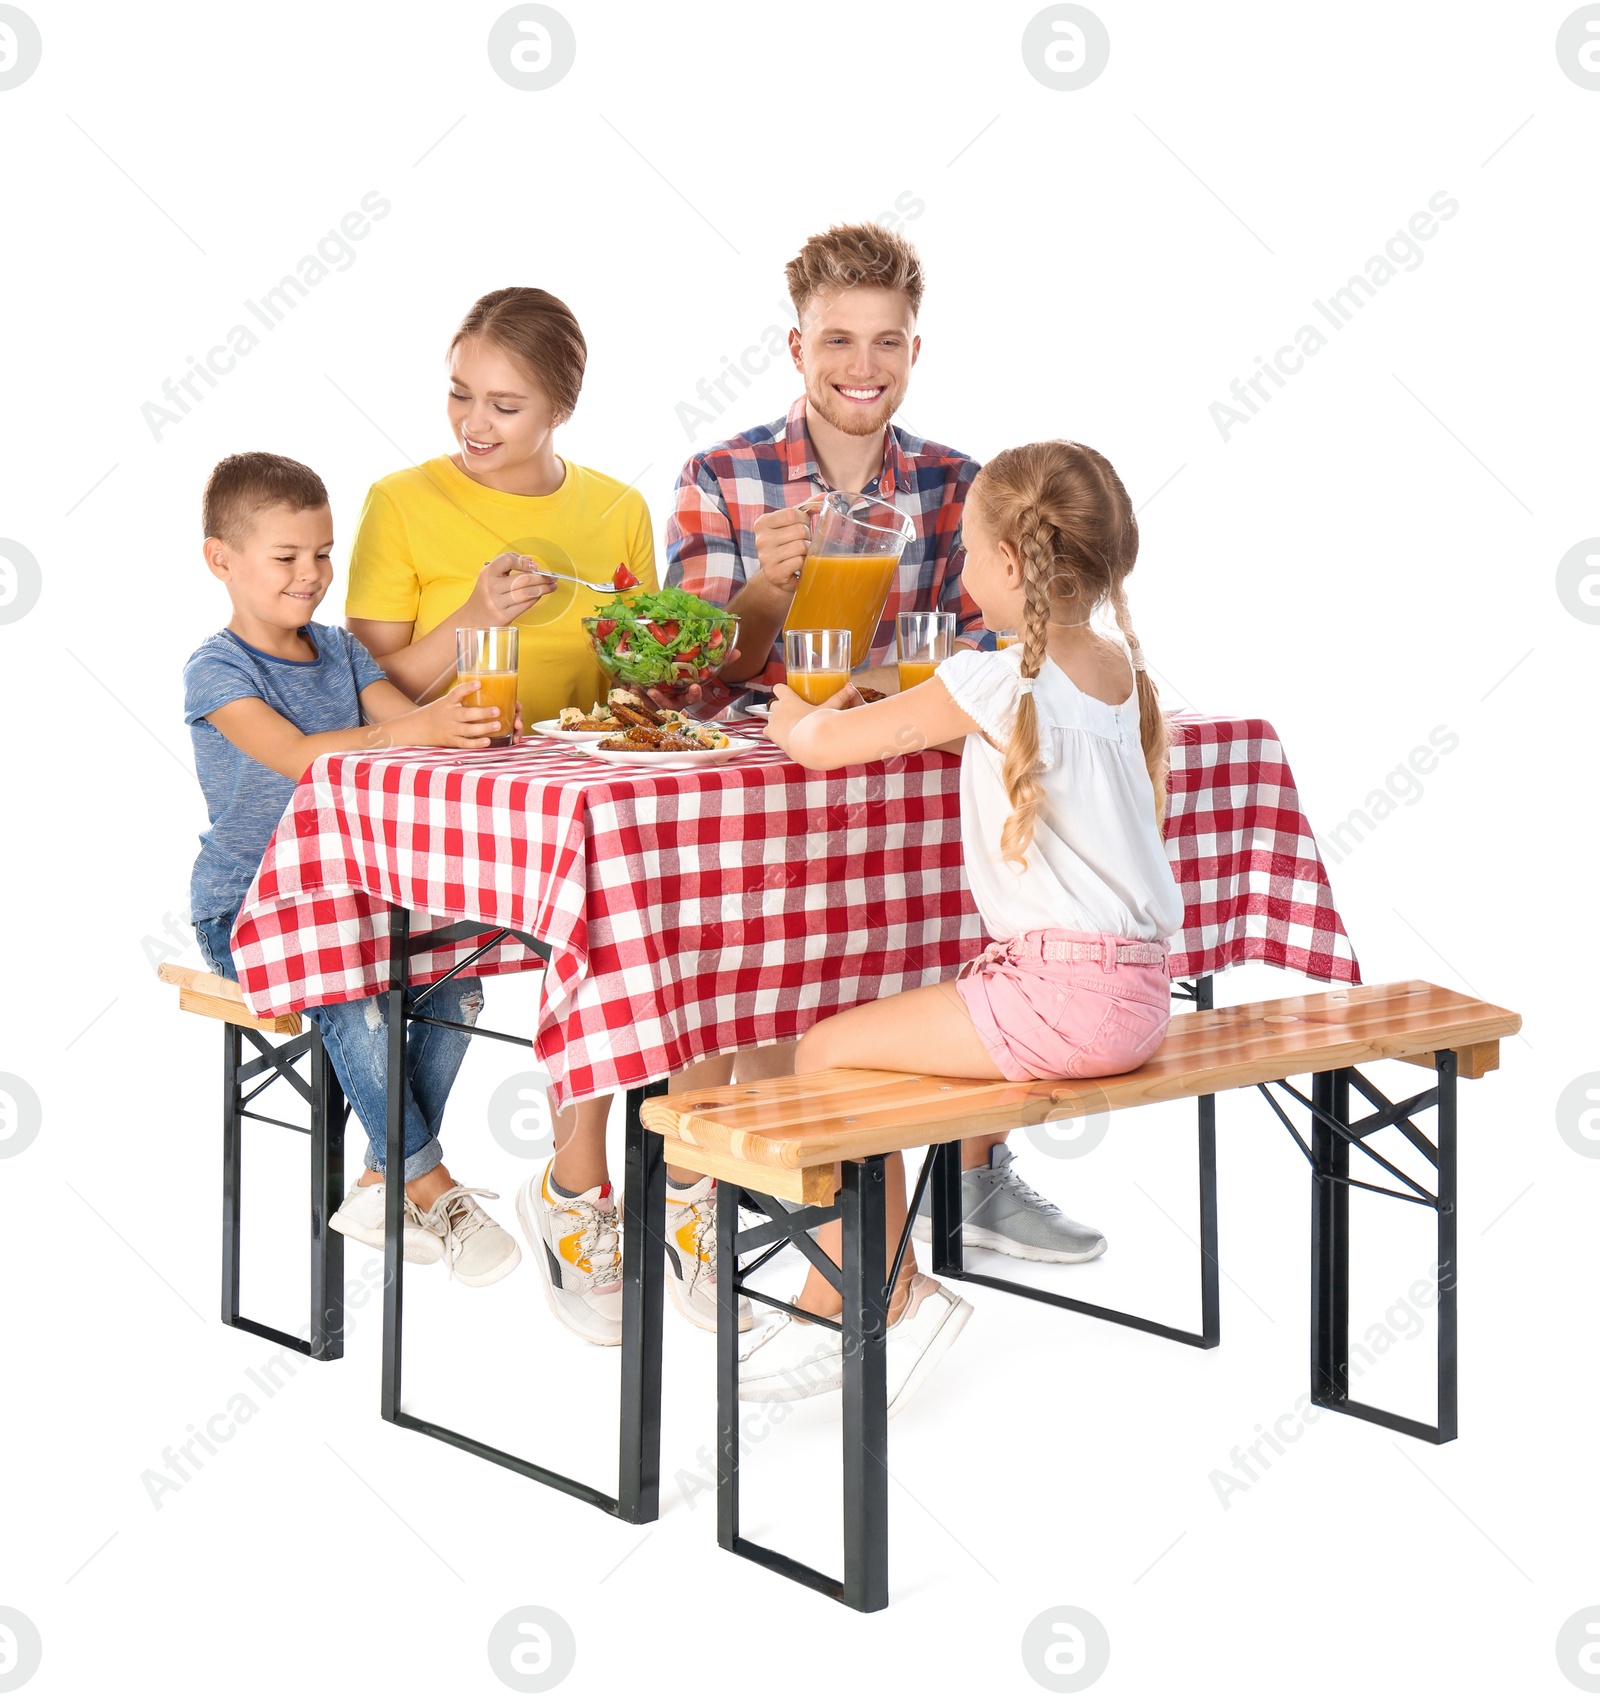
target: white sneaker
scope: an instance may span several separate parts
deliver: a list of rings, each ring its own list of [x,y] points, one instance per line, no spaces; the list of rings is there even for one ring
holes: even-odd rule
[[[620,1346],[622,1334],[622,1294],[620,1236],[615,1200],[609,1183],[570,1198],[556,1194],[550,1184],[551,1162],[538,1179],[530,1178],[517,1193],[517,1214],[540,1265],[549,1308],[564,1325],[594,1344]]]
[[[843,1383],[842,1339],[839,1332],[785,1314],[741,1357],[739,1399],[760,1402],[794,1401],[838,1389]],[[887,1329],[885,1347],[888,1415],[899,1414],[930,1374],[972,1315],[971,1305],[930,1276],[920,1273],[913,1277],[909,1300],[899,1319]]]
[[[782,1312],[741,1356],[739,1368],[739,1400],[767,1403],[797,1401],[839,1389],[843,1382],[842,1341],[838,1331]]]
[[[338,1209],[329,1217],[328,1225],[348,1238],[381,1250],[385,1243],[385,1183],[380,1181],[374,1184],[353,1186]],[[408,1196],[403,1201],[403,1259],[409,1263],[429,1264],[439,1262],[444,1254],[442,1237]]]
[[[668,1180],[665,1219],[665,1242],[668,1276],[666,1285],[675,1307],[686,1319],[705,1330],[716,1332],[718,1323],[717,1242],[717,1196],[714,1180],[706,1175],[688,1189],[678,1189]],[[749,1300],[741,1295],[738,1301],[738,1330],[746,1331],[754,1322]]]
[[[457,1185],[438,1198],[425,1218],[439,1236],[443,1254],[452,1278],[472,1288],[489,1285],[508,1275],[520,1263],[521,1251],[513,1236],[492,1219],[475,1200],[479,1196],[496,1199],[499,1193]]]
[[[898,1321],[888,1329],[886,1337],[886,1374],[889,1417],[898,1414],[925,1381],[972,1315],[972,1305],[935,1279],[919,1271],[912,1279],[909,1300]]]

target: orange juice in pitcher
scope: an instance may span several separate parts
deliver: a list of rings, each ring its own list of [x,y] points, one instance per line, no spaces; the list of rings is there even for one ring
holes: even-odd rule
[[[784,627],[785,631],[801,629],[848,629],[851,635],[851,667],[865,664],[907,542],[915,535],[913,521],[888,502],[834,490],[823,497],[813,522],[811,540]]]
[[[825,555],[809,551],[802,567],[800,579],[784,629],[843,628],[851,632],[851,664],[856,667],[865,663],[899,564],[898,555]]]

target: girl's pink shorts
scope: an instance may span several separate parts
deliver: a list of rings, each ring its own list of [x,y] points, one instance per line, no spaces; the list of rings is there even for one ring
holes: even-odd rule
[[[1160,1045],[1170,1019],[1170,984],[1164,944],[1157,962],[1107,961],[1108,948],[1142,942],[1063,930],[1030,932],[993,946],[965,966],[955,983],[985,1047],[1007,1080],[1109,1076],[1140,1067]],[[1048,960],[1042,951],[1047,939],[1094,945],[1097,960]]]

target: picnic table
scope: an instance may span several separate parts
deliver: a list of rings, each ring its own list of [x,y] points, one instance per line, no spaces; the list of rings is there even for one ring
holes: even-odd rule
[[[381,1410],[385,1419],[469,1451],[634,1523],[655,1519],[659,1505],[663,1256],[665,1198],[664,1144],[643,1125],[644,1102],[691,1062],[730,1050],[797,1038],[819,1018],[865,1001],[949,978],[988,942],[966,884],[960,831],[959,756],[931,751],[828,773],[807,772],[765,741],[714,765],[668,769],[606,764],[571,744],[539,737],[503,751],[398,750],[322,756],[300,781],[241,909],[231,943],[244,1000],[261,1017],[363,996],[386,997],[390,1080],[403,1079],[408,1023],[434,1023],[425,990],[448,975],[544,969],[540,1014],[532,1039],[477,1027],[474,1035],[531,1044],[561,1103],[625,1092],[625,1175],[621,1199],[623,1308],[618,1485],[614,1495],[406,1411],[402,1403],[401,1187],[388,1191]],[[1334,983],[1359,983],[1359,971],[1277,735],[1265,720],[1174,715],[1166,841],[1187,912],[1168,959],[1177,994],[1209,1009],[1213,973],[1243,961],[1265,961]],[[1104,1309],[1091,1312],[1204,1345],[1217,1333],[1215,1098],[1198,1098],[1203,1331],[1193,1335]],[[401,1166],[402,1114],[399,1091],[391,1091],[386,1163]],[[729,729],[760,739],[756,721]]]

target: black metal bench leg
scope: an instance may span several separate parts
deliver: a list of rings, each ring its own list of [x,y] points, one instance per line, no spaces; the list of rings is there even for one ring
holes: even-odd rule
[[[342,1201],[344,1186],[344,1134],[348,1112],[342,1090],[322,1040],[322,1033],[313,1025],[309,1063],[312,1085],[310,1187],[311,1240],[310,1247],[310,1354],[314,1360],[332,1361],[342,1358],[344,1337],[344,1237],[327,1225]]]
[[[726,1180],[717,1183],[718,1322],[717,1331],[717,1518],[719,1547],[734,1551],[739,1537],[739,1488],[738,1307],[740,1299],[736,1242],[739,1226],[739,1187]]]
[[[237,1078],[242,1058],[241,1029],[231,1024],[223,1025],[224,1046],[221,1317],[228,1326],[237,1326],[240,1318],[241,1247],[240,1243],[242,1130],[241,1087]]]
[[[662,1139],[645,1131],[640,1115],[646,1096],[665,1094],[667,1083],[664,1079],[626,1093],[625,1181],[622,1208],[623,1295],[619,1477],[616,1514],[624,1521],[640,1523],[657,1519],[659,1501],[666,1166]]]
[[[875,1611],[887,1606],[887,1410],[885,1340],[887,1325],[885,1187],[885,1161],[881,1156],[844,1164],[840,1199],[843,1244],[842,1279],[844,1568],[844,1603],[860,1611]]]
[[[1312,1401],[1317,1404],[1340,1409],[1348,1401],[1349,1383],[1348,1317],[1349,1299],[1349,1186],[1350,1144],[1315,1117],[1312,1134],[1311,1308],[1310,1323]],[[1349,1115],[1349,1081],[1342,1072],[1316,1073],[1311,1081],[1314,1114],[1328,1114],[1347,1124]]]

